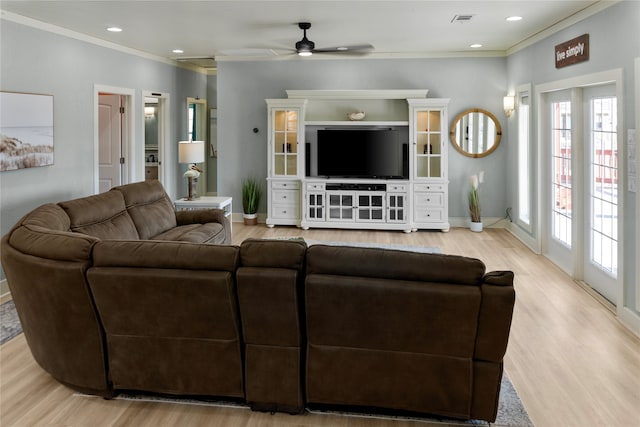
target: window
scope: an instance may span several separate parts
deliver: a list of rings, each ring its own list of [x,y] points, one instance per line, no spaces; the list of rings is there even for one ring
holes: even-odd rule
[[[518,107],[517,117],[518,123],[518,204],[518,219],[520,224],[524,226],[527,230],[531,231],[531,179],[530,156],[530,89],[528,84],[526,87],[518,91],[517,99]]]

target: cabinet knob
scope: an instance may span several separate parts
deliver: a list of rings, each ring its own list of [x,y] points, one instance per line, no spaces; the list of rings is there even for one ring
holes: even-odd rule
[[[283,195],[283,199],[286,199],[287,198],[286,194],[284,197]]]
[[[288,212],[285,210],[284,209],[283,214],[286,214]]]
[[[430,198],[427,198],[427,202],[430,202],[431,201]]]

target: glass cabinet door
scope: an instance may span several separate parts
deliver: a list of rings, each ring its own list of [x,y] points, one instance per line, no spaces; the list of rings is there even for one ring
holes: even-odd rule
[[[299,112],[296,110],[274,110],[273,140],[274,170],[273,172],[275,176],[296,176],[298,172],[298,128]]]
[[[443,152],[442,123],[442,114],[441,110],[421,110],[416,111],[415,130],[416,165],[415,170],[416,177],[421,178],[442,177],[442,156]]]

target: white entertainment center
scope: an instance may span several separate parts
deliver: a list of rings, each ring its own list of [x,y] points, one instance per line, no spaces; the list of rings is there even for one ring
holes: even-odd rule
[[[423,229],[449,230],[448,211],[447,142],[448,99],[428,99],[426,89],[416,90],[287,90],[287,99],[267,99],[268,113],[268,174],[267,179],[268,201],[267,226],[294,225],[304,228],[340,228],[401,230],[407,232]],[[318,174],[318,130],[388,130],[397,135],[404,150],[398,161],[402,162],[403,176],[381,177],[326,176]],[[365,111],[365,118],[360,121],[347,121],[347,113]],[[342,151],[335,149],[335,155],[338,160]],[[323,162],[327,162],[327,153],[324,147]]]

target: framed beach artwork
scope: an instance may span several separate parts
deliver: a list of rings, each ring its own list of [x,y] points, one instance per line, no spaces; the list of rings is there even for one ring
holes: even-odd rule
[[[54,161],[53,95],[32,94],[11,92],[0,92],[0,172],[27,168],[52,165]]]

